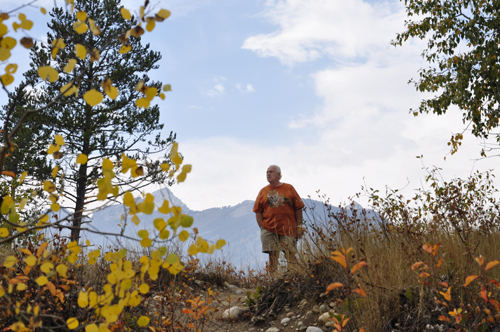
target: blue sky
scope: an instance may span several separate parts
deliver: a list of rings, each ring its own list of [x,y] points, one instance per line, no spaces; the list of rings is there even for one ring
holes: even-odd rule
[[[460,112],[456,110],[443,117],[428,115],[415,118],[408,112],[411,107],[417,107],[423,96],[406,83],[425,65],[420,57],[424,44],[420,41],[412,41],[396,49],[388,43],[404,27],[405,11],[400,1],[322,0],[222,0],[164,1],[157,6],[172,10],[172,16],[145,38],[163,55],[159,69],[150,75],[154,78],[172,84],[173,91],[160,104],[166,131],[175,131],[186,162],[193,164],[193,170],[184,184],[173,186],[172,191],[192,209],[234,205],[246,199],[254,199],[260,188],[266,185],[265,172],[268,165],[277,163],[282,169],[284,182],[293,184],[302,196],[315,196],[317,189],[331,198],[331,202],[336,204],[359,192],[363,184],[382,189],[387,185],[393,188],[404,188],[408,192],[421,186],[421,180],[426,174],[417,156],[423,155],[426,166],[440,166],[444,178],[465,177],[474,169],[484,170],[494,168],[495,158],[474,163],[479,154],[480,142],[467,135],[464,145],[456,155],[450,156],[446,143],[452,133],[462,130]],[[44,33],[42,28],[31,33],[43,39]],[[125,1],[127,8],[133,9],[137,2]],[[50,8],[54,1],[44,0],[40,3]],[[37,20],[35,28],[45,26]]]

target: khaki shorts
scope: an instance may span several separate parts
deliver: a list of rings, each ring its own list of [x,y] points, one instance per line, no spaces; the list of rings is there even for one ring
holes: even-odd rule
[[[297,240],[295,237],[282,235],[274,233],[263,228],[261,229],[262,253],[268,253],[272,251],[288,251],[292,253],[297,253]]]

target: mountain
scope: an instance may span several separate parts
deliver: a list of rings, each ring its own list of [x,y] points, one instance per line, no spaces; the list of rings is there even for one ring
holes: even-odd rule
[[[240,268],[258,268],[267,260],[267,255],[261,252],[260,231],[255,218],[255,213],[251,212],[255,201],[247,200],[237,205],[196,211],[191,210],[167,188],[152,193],[155,198],[155,204],[160,207],[165,199],[169,200],[173,205],[182,207],[182,212],[195,218],[193,226],[197,228],[200,236],[209,241],[214,242],[222,238],[228,243],[221,252],[217,251],[214,255],[201,254],[203,259],[220,259]],[[122,215],[126,216],[124,205],[113,205],[102,209],[93,214],[91,223],[86,226],[102,233],[117,233],[124,224],[121,220]],[[308,209],[304,216],[306,224],[321,219],[331,219],[328,215],[341,212],[340,208],[330,206],[318,201],[310,199],[302,199]],[[127,226],[122,230],[125,236],[136,237],[137,231],[145,229],[153,233],[153,220],[157,218],[168,219],[162,214],[156,211],[150,215],[138,214],[140,222],[138,226],[133,224],[128,215]],[[90,239],[92,243],[115,246],[123,246],[135,248],[140,247],[136,242],[84,232],[82,237]],[[375,212],[367,210],[367,216],[376,220],[380,220]],[[352,213],[353,209],[359,210],[363,208],[356,203],[348,210],[348,214]]]

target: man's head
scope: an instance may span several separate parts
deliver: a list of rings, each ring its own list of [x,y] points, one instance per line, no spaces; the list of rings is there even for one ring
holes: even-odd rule
[[[266,173],[268,182],[272,185],[276,185],[279,184],[281,177],[281,170],[279,166],[275,165],[270,165],[272,166],[269,166]]]

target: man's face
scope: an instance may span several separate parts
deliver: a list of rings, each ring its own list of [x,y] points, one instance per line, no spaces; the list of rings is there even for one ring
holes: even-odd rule
[[[274,182],[279,182],[280,176],[281,175],[277,172],[276,167],[272,167],[272,166],[267,169],[267,179],[269,183]]]

